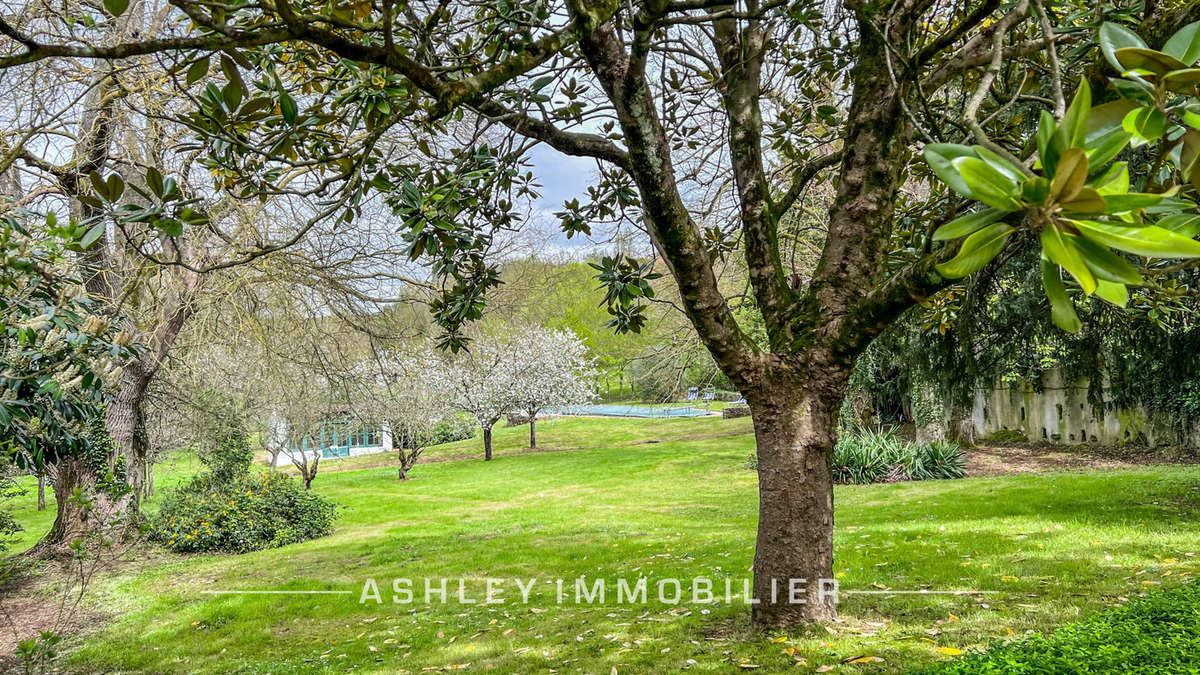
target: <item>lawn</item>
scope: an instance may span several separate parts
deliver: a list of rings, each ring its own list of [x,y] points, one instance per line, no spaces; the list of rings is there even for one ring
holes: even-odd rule
[[[738,592],[753,560],[756,497],[754,473],[744,467],[753,444],[747,420],[702,419],[668,420],[563,419],[540,424],[542,449],[587,449],[519,454],[527,428],[499,429],[496,460],[441,461],[417,466],[405,484],[387,467],[322,473],[313,487],[344,506],[333,536],[285,548],[237,556],[157,556],[154,565],[134,564],[97,582],[90,605],[100,627],[76,644],[67,665],[81,671],[221,672],[396,672],[459,667],[496,672],[659,672],[684,668],[705,672],[835,667],[837,672],[888,672],[954,658],[959,651],[1058,627],[1143,594],[1176,585],[1200,571],[1200,467],[1168,466],[1113,472],[1013,476],[837,488],[836,573],[843,590],[870,591],[842,597],[840,622],[815,630],[759,635],[748,631],[748,607],[722,598],[726,578]],[[421,599],[421,580],[445,577],[454,597],[459,578],[466,578],[466,598],[482,601],[487,577],[502,578],[503,604],[392,604],[392,578],[414,578]],[[657,603],[654,583],[667,577],[713,579],[718,603],[679,602]],[[650,605],[615,604],[616,578],[635,580],[641,574],[651,578]],[[592,605],[574,602],[574,579],[606,579],[607,603]],[[208,595],[205,590],[337,590],[346,595]],[[196,465],[184,460],[160,469],[160,485],[177,481]],[[430,451],[433,458],[477,452],[478,438]],[[898,595],[886,591],[920,589],[993,591],[968,595]],[[385,602],[359,603],[365,581],[374,578]],[[47,516],[20,512],[31,533],[49,525]],[[514,579],[538,579],[526,605]],[[558,605],[552,579],[566,578],[564,603]]]

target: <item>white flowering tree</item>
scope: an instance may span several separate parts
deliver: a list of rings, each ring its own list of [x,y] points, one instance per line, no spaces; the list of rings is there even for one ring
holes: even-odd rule
[[[523,331],[511,344],[514,374],[512,395],[513,407],[527,417],[530,427],[530,448],[537,446],[536,417],[546,408],[562,408],[587,403],[595,397],[594,383],[597,375],[582,341],[571,331],[532,327]]]
[[[407,480],[409,472],[419,459],[425,448],[435,440],[437,428],[453,414],[452,397],[442,360],[428,347],[394,350],[381,354],[364,364],[359,381],[365,385],[355,404],[356,415],[361,419],[390,429],[398,462],[398,480]]]
[[[481,426],[484,445],[485,460],[492,460],[492,433],[494,425],[506,412],[516,409],[518,401],[514,395],[518,387],[518,363],[514,356],[516,341],[491,337],[483,337],[473,342],[469,350],[464,350],[451,360],[443,362],[443,369],[440,376],[449,388],[454,407],[470,415]]]

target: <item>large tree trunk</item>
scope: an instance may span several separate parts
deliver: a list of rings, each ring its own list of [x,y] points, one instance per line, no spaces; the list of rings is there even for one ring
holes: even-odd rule
[[[82,458],[72,457],[49,466],[47,472],[56,501],[56,517],[49,531],[32,550],[35,554],[54,553],[65,550],[73,541],[86,536],[101,534],[108,538],[136,533],[137,527],[130,527],[129,514],[136,513],[129,508],[130,495],[125,493],[115,497],[97,489],[95,473]],[[76,498],[77,494],[82,495],[83,499]]]
[[[831,461],[836,435],[836,413],[840,396],[817,396],[798,387],[774,387],[751,399],[758,463],[759,485],[759,520],[754,568],[754,593],[759,602],[753,609],[753,621],[760,626],[786,626],[807,621],[824,621],[837,617],[833,597],[822,597],[822,585],[833,583],[833,533],[834,521]]]
[[[490,461],[493,455],[492,444],[492,426],[483,427],[483,437],[485,453],[485,461]]]

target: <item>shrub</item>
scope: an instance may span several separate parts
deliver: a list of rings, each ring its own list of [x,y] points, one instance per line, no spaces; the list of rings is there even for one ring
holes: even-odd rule
[[[1005,644],[995,644],[989,650],[970,654],[959,661],[917,671],[933,675],[996,673],[1016,674],[1033,673],[1146,673],[1195,673],[1200,662],[1200,583],[1193,582],[1179,588],[1132,601],[1122,607],[1103,612],[1085,621],[1065,627],[1048,636],[1037,635]]]
[[[457,416],[452,416],[440,423],[434,430],[431,445],[435,445],[473,438],[476,433],[477,425],[473,419],[467,419]]]
[[[965,454],[959,446],[948,442],[916,443],[908,442],[892,431],[859,430],[841,435],[834,449],[832,461],[833,482],[841,484],[865,484],[903,480],[924,480],[960,478],[965,476]],[[757,455],[752,452],[746,462],[747,469],[758,470]]]
[[[215,439],[210,449],[201,455],[202,463],[208,468],[216,482],[233,481],[247,474],[253,461],[253,451],[246,435],[243,431],[237,430],[222,435]]]
[[[896,480],[922,480],[960,478],[965,476],[965,455],[958,445],[946,442],[922,443],[910,443],[891,431],[859,430],[842,436],[835,447],[833,459],[834,482],[846,484],[864,484]]]
[[[220,552],[239,553],[282,546],[330,534],[335,517],[335,506],[327,500],[306,490],[294,479],[279,473],[252,475],[247,472],[232,479],[219,479],[215,473],[201,474],[186,485],[168,494],[152,524],[152,538],[175,552]]]

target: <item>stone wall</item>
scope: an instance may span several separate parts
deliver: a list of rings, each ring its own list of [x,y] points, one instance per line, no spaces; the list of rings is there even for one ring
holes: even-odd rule
[[[1141,409],[1109,411],[1098,417],[1087,397],[1088,379],[1066,382],[1058,369],[1050,369],[1043,374],[1041,391],[1036,391],[1031,383],[1000,384],[976,394],[972,417],[977,439],[982,439],[1005,432],[1017,432],[1030,442],[1044,442],[1067,444],[1090,443],[1109,445],[1132,443],[1154,445],[1175,445],[1200,446],[1200,433],[1184,437],[1172,430],[1151,423]]]

